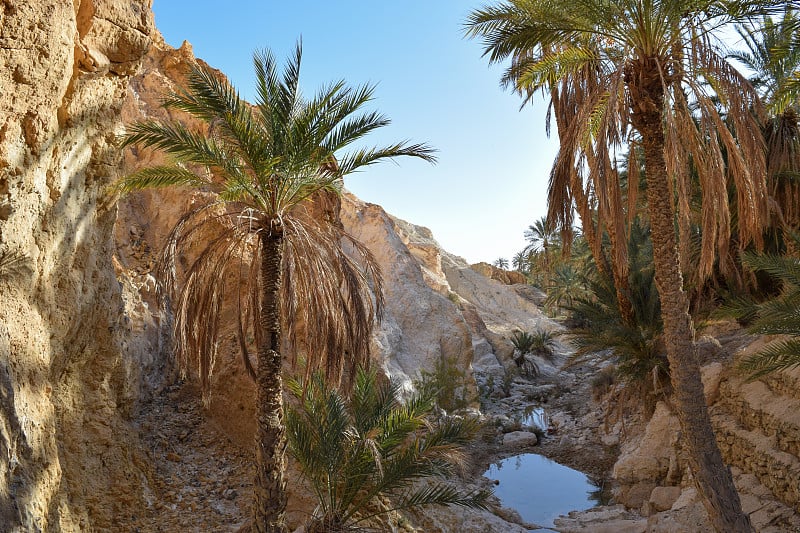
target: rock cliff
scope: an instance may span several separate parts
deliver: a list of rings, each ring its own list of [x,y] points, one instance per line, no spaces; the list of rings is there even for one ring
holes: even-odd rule
[[[0,1],[0,169],[0,251],[5,259],[0,270],[0,522],[4,531],[77,531],[113,529],[115,516],[140,508],[145,498],[138,461],[142,458],[125,420],[139,393],[136,358],[141,354],[131,352],[129,325],[125,323],[122,290],[112,263],[112,230],[117,210],[106,196],[105,187],[119,176],[121,154],[113,144],[122,127],[121,108],[130,75],[136,71],[149,46],[154,29],[149,1],[83,0],[39,0],[35,2]]]

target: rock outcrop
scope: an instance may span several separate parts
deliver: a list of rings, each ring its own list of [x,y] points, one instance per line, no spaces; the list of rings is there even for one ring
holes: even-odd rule
[[[796,531],[800,524],[800,490],[796,482],[800,477],[800,396],[797,392],[800,381],[800,370],[783,371],[759,380],[745,382],[733,369],[733,361],[763,348],[766,339],[747,336],[736,329],[727,328],[719,336],[722,344],[712,337],[703,337],[702,343],[728,359],[711,362],[702,367],[702,377],[716,435],[725,462],[730,465],[743,508],[758,532]],[[679,423],[675,414],[666,402],[659,402],[653,415],[640,432],[632,431],[622,444],[619,458],[613,469],[614,480],[618,485],[617,500],[640,513],[643,517],[634,521],[642,531],[672,531],[705,530],[711,527],[705,510],[694,487],[685,452],[681,447]],[[578,523],[586,525],[591,522],[590,513],[575,513],[559,523],[567,532]],[[599,520],[594,526],[603,526]]]
[[[153,25],[149,1],[81,0],[39,0],[35,2],[0,1],[0,193],[0,252],[5,258],[0,267],[0,523],[3,531],[65,531],[114,530],[116,517],[140,509],[144,503],[142,457],[125,419],[140,392],[138,355],[130,346],[130,323],[126,323],[123,293],[112,263],[112,230],[117,211],[104,190],[119,174],[121,156],[114,139],[121,130],[120,112],[130,74],[135,73],[150,43]]]

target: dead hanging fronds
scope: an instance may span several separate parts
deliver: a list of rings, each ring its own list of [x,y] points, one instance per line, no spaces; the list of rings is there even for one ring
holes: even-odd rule
[[[178,221],[166,240],[157,272],[166,296],[175,306],[176,357],[184,374],[190,370],[197,373],[203,391],[208,394],[218,348],[222,318],[236,314],[238,343],[247,373],[254,377],[255,369],[250,359],[250,347],[259,345],[262,335],[259,322],[260,290],[258,281],[259,259],[262,254],[260,232],[248,207],[233,211],[232,205],[208,204],[188,213]],[[299,214],[286,219],[282,293],[282,328],[291,347],[293,363],[305,358],[307,375],[321,368],[331,379],[338,380],[344,375],[353,376],[354,366],[368,364],[370,334],[376,318],[380,319],[383,307],[382,280],[378,265],[370,252],[338,225],[320,223],[309,214]],[[196,257],[183,269],[178,257]]]

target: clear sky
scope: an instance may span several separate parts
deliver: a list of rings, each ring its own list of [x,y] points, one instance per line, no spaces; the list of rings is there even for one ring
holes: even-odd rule
[[[185,39],[193,45],[195,55],[224,72],[246,99],[253,93],[252,51],[270,47],[279,59],[286,58],[300,36],[303,42],[302,86],[310,95],[322,85],[343,78],[349,85],[377,84],[373,108],[390,117],[392,124],[372,136],[370,144],[380,145],[405,139],[428,143],[438,150],[439,163],[434,166],[410,157],[374,166],[346,178],[346,187],[363,200],[382,205],[389,213],[416,224],[429,227],[444,248],[473,262],[509,258],[524,246],[523,230],[546,213],[546,184],[557,141],[545,137],[546,104],[542,101],[520,110],[520,98],[499,86],[500,67],[490,67],[481,54],[480,42],[463,38],[462,25],[470,10],[482,6],[483,1],[443,0],[409,0],[402,2],[379,2],[364,0],[230,0],[226,2],[202,0],[154,0],[155,23],[169,44],[178,48]]]

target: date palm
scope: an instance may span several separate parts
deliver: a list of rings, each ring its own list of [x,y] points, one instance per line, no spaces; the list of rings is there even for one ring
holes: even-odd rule
[[[367,358],[371,327],[382,306],[380,272],[369,251],[351,237],[329,213],[313,205],[329,194],[339,194],[343,176],[378,161],[399,156],[413,156],[433,161],[432,150],[423,145],[400,143],[381,148],[342,150],[390,121],[378,113],[361,111],[374,92],[371,86],[350,88],[342,81],[326,86],[308,99],[301,94],[299,80],[302,50],[299,44],[281,72],[271,51],[254,53],[257,95],[255,105],[248,104],[228,82],[206,68],[196,67],[190,75],[187,87],[164,98],[164,107],[191,115],[205,124],[204,131],[191,131],[176,121],[147,121],[131,125],[123,144],[157,148],[173,159],[172,163],[140,169],[121,180],[118,187],[122,192],[165,186],[192,187],[208,193],[212,199],[186,213],[171,230],[162,254],[160,276],[175,305],[176,356],[184,369],[196,366],[204,392],[208,394],[226,292],[235,294],[239,342],[246,369],[256,382],[256,469],[252,528],[259,532],[285,532],[285,441],[281,370],[287,345],[306,360],[308,372],[322,367],[333,380]],[[249,335],[255,339],[258,363],[253,369],[247,349]],[[179,257],[200,250],[188,267],[181,271]]]
[[[546,216],[534,221],[524,232],[524,237],[527,243],[523,251],[529,255],[542,251],[545,271],[549,271],[550,267],[550,247],[556,237],[552,226],[549,222]]]
[[[656,283],[661,300],[664,335],[676,405],[694,479],[716,531],[752,531],[714,437],[704,396],[694,341],[694,332],[681,272],[681,253],[689,246],[689,201],[690,165],[694,165],[703,190],[702,242],[699,273],[706,277],[713,269],[716,252],[727,255],[731,220],[727,197],[728,180],[736,186],[739,243],[760,245],[767,214],[764,150],[757,117],[762,111],[757,94],[745,78],[725,60],[714,37],[715,29],[763,13],[764,6],[742,2],[699,2],[692,0],[574,0],[569,2],[549,0],[510,0],[474,11],[467,21],[467,34],[484,38],[485,53],[493,63],[511,57],[515,59],[506,74],[520,90],[559,95],[566,88],[576,94],[573,118],[560,134],[562,171],[553,178],[567,180],[578,164],[594,167],[593,172],[614,178],[608,167],[636,133],[643,154]],[[718,113],[718,102],[725,108],[726,120]]]
[[[776,20],[768,16],[761,17],[759,24],[746,23],[736,28],[745,48],[733,52],[729,56],[744,64],[753,73],[750,79],[772,114],[763,129],[766,146],[768,185],[773,208],[784,235],[783,243],[790,247],[795,245],[788,233],[800,229],[800,178],[800,94],[787,90],[793,78],[800,70],[800,42],[797,37],[800,21],[795,11],[787,7],[781,18]]]

